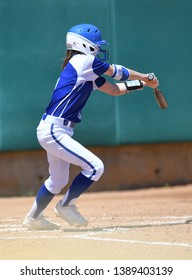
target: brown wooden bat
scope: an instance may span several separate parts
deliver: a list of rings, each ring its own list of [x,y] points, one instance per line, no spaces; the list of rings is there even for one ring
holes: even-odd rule
[[[168,106],[167,102],[161,90],[157,88],[154,89],[154,94],[158,104],[159,104],[159,105],[161,109],[166,109]]]
[[[162,91],[158,88],[158,87],[154,89],[154,93],[156,100],[158,104],[161,109],[167,109],[168,105],[164,95]],[[154,77],[155,77],[153,73],[149,73],[151,74],[148,74],[148,78],[150,81],[154,79]]]

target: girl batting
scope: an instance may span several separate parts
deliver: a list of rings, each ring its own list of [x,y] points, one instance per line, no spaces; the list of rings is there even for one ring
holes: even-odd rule
[[[55,195],[59,194],[64,187],[68,184],[69,174],[69,168],[71,164],[81,167],[81,172],[76,176],[63,197],[56,205],[54,211],[57,215],[71,225],[78,226],[87,226],[88,220],[79,213],[76,206],[76,201],[80,195],[86,191],[94,182],[99,180],[104,171],[104,164],[98,157],[82,145],[72,138],[75,128],[81,121],[82,110],[86,104],[88,99],[93,91],[98,90],[112,96],[117,96],[126,94],[135,89],[142,89],[144,85],[155,89],[159,84],[156,77],[149,82],[148,75],[127,68],[121,65],[107,63],[108,51],[103,49],[103,45],[108,45],[107,41],[103,40],[100,30],[96,26],[89,24],[81,24],[73,27],[69,30],[66,36],[66,56],[63,63],[63,68],[48,105],[37,129],[37,136],[39,142],[46,152],[49,165],[49,176],[39,190],[31,209],[24,219],[23,226],[31,229],[46,230],[51,230],[58,229],[60,225],[51,221],[43,216],[43,211],[48,205]],[[117,83],[111,83],[106,80],[104,76],[108,76],[118,81]]]

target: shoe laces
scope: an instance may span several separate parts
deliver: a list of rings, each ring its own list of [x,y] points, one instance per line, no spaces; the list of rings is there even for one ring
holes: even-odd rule
[[[80,216],[82,215],[80,214],[76,205],[72,205],[71,207],[74,213],[78,214]]]
[[[45,220],[49,221],[49,218],[42,213],[36,218],[39,220]]]

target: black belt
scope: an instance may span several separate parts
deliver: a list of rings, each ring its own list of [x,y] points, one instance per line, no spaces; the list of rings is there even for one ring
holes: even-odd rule
[[[76,122],[72,122],[66,119],[63,120],[63,125],[66,126],[70,127],[74,127],[75,123]]]

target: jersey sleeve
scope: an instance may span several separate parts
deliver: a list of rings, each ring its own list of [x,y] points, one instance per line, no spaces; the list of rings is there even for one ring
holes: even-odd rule
[[[86,62],[85,60],[84,66],[82,70],[82,75],[86,80],[90,81],[94,81],[99,77],[97,76],[102,76],[108,69],[110,65],[107,63],[98,59],[99,58],[92,56],[94,55],[87,55],[86,58]]]
[[[97,90],[96,89],[101,87],[106,81],[107,80],[103,77],[102,76],[98,77],[95,81],[93,86],[93,90]]]
[[[109,68],[110,65],[104,61],[99,60],[97,57],[95,57],[93,63],[92,67],[95,74],[99,76],[104,74]]]

